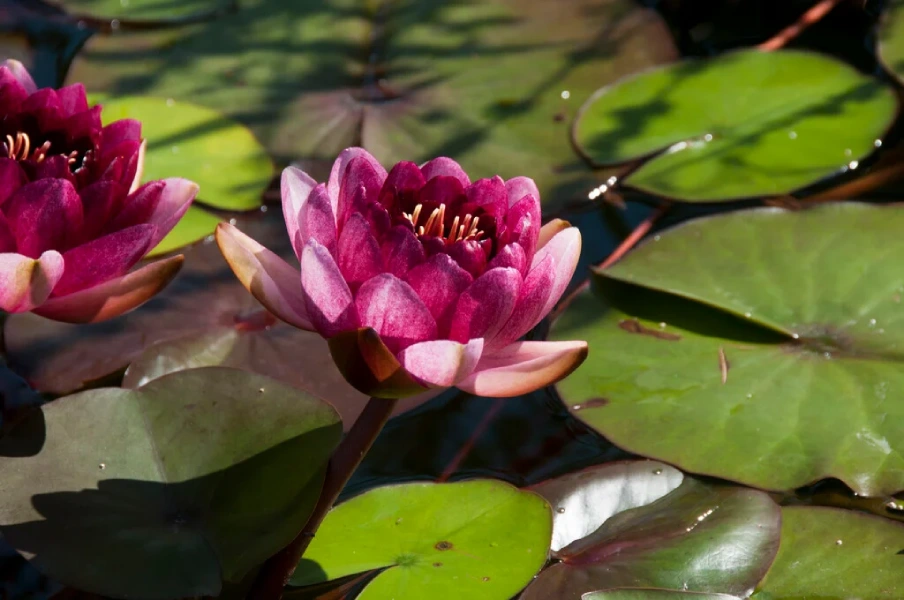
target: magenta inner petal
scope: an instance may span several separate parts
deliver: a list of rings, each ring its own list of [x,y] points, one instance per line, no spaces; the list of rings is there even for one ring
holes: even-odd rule
[[[427,307],[437,323],[439,336],[447,338],[451,320],[451,312],[461,293],[472,283],[473,279],[470,274],[459,266],[446,254],[436,254],[420,265],[408,272],[405,279]]]
[[[16,240],[19,253],[36,259],[46,250],[54,249],[59,250],[68,248],[82,227],[83,215],[82,204],[78,194],[70,182],[59,179],[43,179],[23,186],[8,200],[4,208],[12,233]]]
[[[381,247],[381,252],[386,271],[403,279],[409,271],[423,262],[426,257],[424,248],[416,236],[410,229],[403,226],[396,226],[390,230],[384,238]]]
[[[356,291],[361,284],[379,274],[384,272],[383,261],[379,245],[371,232],[370,226],[366,219],[357,213],[353,213],[339,237],[338,246],[338,265],[342,274],[352,291]]]
[[[66,295],[92,287],[124,274],[144,256],[150,248],[151,242],[156,232],[156,226],[143,224],[128,228],[91,241],[63,253],[65,268],[64,274],[53,290],[53,297]]]
[[[313,239],[306,244],[301,257],[301,278],[307,311],[313,325],[320,334],[328,338],[345,331],[356,329],[359,325],[359,320],[351,291],[334,260],[326,248]]]
[[[499,268],[488,271],[478,278],[472,284],[460,297],[453,312],[449,338],[463,343],[470,339],[480,337],[485,338],[488,343],[512,314],[522,283],[522,277],[517,270],[509,268]]]
[[[436,339],[437,335],[437,325],[430,312],[412,288],[407,283],[388,273],[383,273],[364,283],[356,295],[355,303],[361,319],[361,324],[372,328],[379,333],[386,346],[395,354],[415,343]]]
[[[314,239],[324,246],[332,255],[336,256],[338,246],[336,222],[329,196],[325,185],[320,184],[311,191],[306,201],[302,204],[298,217],[298,227],[300,246],[295,246],[296,254],[300,256],[300,252],[309,239]]]

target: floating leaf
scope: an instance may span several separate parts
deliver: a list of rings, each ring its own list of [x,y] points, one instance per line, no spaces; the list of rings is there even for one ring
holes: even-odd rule
[[[885,5],[882,25],[879,30],[879,36],[878,53],[880,58],[885,65],[899,80],[904,81],[904,0],[889,0]]]
[[[261,206],[261,196],[273,177],[273,166],[264,149],[249,130],[237,122],[212,109],[169,98],[131,96],[119,97],[96,96],[91,99],[102,104],[104,123],[127,118],[140,120],[142,124],[142,135],[147,141],[147,150],[144,162],[143,181],[177,177],[189,179],[200,185],[198,200],[213,207],[226,210],[250,210]]]
[[[781,547],[773,565],[753,596],[754,600],[796,600],[802,598],[854,598],[873,600],[895,600],[904,596],[904,526],[886,519],[844,510],[818,507],[787,507],[782,510],[782,536]]]
[[[152,257],[170,252],[199,241],[212,234],[220,221],[218,217],[197,206],[191,206],[186,213],[175,226],[147,256]]]
[[[554,521],[552,550],[556,552],[576,540],[590,535],[612,516],[629,509],[649,504],[677,488],[683,482],[683,473],[669,466],[653,461],[633,461],[600,465],[561,476],[535,485],[531,489],[546,498],[554,510]]]
[[[639,589],[623,588],[589,593],[582,596],[582,600],[741,600],[737,597],[721,594],[702,593],[677,590],[649,589]]]
[[[103,19],[134,20],[145,21],[177,21],[181,19],[198,18],[214,14],[218,9],[222,10],[230,4],[230,0],[61,0],[61,4],[72,14]]]
[[[162,599],[219,594],[222,579],[236,581],[295,537],[310,514],[318,498],[327,461],[342,432],[338,416],[328,404],[271,379],[231,369],[211,368],[182,372],[161,378],[138,390],[107,388],[83,392],[43,406],[0,442],[0,474],[5,490],[0,501],[0,530],[6,540],[53,578],[76,588],[103,595],[144,599]]]
[[[861,495],[882,495],[904,489],[904,447],[900,433],[904,426],[902,358],[904,347],[904,271],[900,268],[904,255],[904,209],[851,203],[830,205],[801,212],[759,209],[687,222],[646,242],[598,278],[597,287],[604,300],[585,294],[568,308],[554,328],[553,338],[587,339],[593,349],[586,363],[557,387],[576,415],[622,448],[676,465],[685,470],[713,475],[768,489],[792,489],[829,476],[839,478]]]
[[[746,597],[765,573],[774,558],[779,545],[780,509],[765,493],[743,488],[709,486],[688,478],[677,490],[649,505],[623,512],[611,518],[592,534],[571,544],[558,553],[562,561],[544,570],[521,596],[522,600],[580,600],[586,592],[625,587],[659,588],[735,594]]]
[[[62,394],[131,366],[125,384],[135,387],[171,371],[204,366],[229,366],[267,375],[326,399],[337,408],[349,427],[366,404],[367,397],[350,387],[335,366],[326,343],[318,334],[302,331],[281,322],[267,312],[237,280],[214,243],[206,243],[185,250],[185,266],[174,282],[139,310],[106,322],[83,326],[62,324],[29,314],[14,315],[6,321],[6,341],[10,365],[41,391]],[[240,221],[241,228],[288,259],[295,261],[279,210]],[[400,401],[395,412],[403,412],[433,396],[433,391]]]
[[[74,65],[69,79],[112,94],[143,94],[196,102],[224,112],[252,126],[271,153],[285,163],[301,158],[333,159],[344,147],[361,144],[387,164],[401,160],[423,161],[444,154],[460,160],[473,178],[502,174],[506,177],[528,174],[538,181],[544,200],[584,195],[598,180],[570,148],[567,129],[579,102],[600,85],[623,74],[673,59],[677,55],[667,28],[656,13],[628,0],[581,0],[565,3],[531,0],[378,2],[365,5],[344,0],[244,0],[235,13],[195,27],[94,37]]]
[[[459,597],[475,600],[508,600],[522,589],[546,562],[552,526],[549,505],[539,496],[494,480],[476,480],[449,484],[413,483],[377,488],[337,506],[327,516],[291,580],[292,585],[308,585],[368,571],[383,569],[358,597],[362,600],[412,600]]]
[[[754,49],[728,53],[712,59],[692,60],[641,73],[599,90],[582,108],[574,126],[574,138],[582,153],[598,164],[621,163],[658,153],[624,181],[647,192],[688,201],[715,201],[755,196],[787,194],[838,172],[857,167],[859,160],[871,153],[898,114],[895,91],[838,60],[812,53],[788,50],[766,53]]]

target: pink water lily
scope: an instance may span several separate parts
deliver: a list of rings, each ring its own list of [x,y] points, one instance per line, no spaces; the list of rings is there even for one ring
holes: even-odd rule
[[[168,283],[180,269],[182,256],[152,263],[129,274],[130,269],[172,229],[190,205],[199,187],[183,178],[153,181],[139,187],[144,153],[140,122],[124,119],[102,127],[100,106],[89,107],[83,86],[77,84],[59,89],[38,89],[22,64],[11,60],[0,64],[0,310],[10,313],[31,311],[52,319],[70,322],[92,322],[114,317],[144,302]]]
[[[318,183],[300,169],[289,167],[282,174],[282,200],[287,227],[302,273],[230,224],[221,224],[216,235],[222,252],[245,287],[276,316],[299,328],[317,331],[328,340],[337,365],[352,385],[368,395],[391,397],[415,393],[425,388],[455,386],[474,394],[497,397],[515,396],[537,389],[568,375],[587,355],[587,342],[518,341],[554,307],[573,275],[581,249],[579,230],[558,219],[541,228],[539,192],[531,179],[520,177],[505,181],[498,177],[472,182],[460,166],[449,158],[437,158],[419,167],[407,161],[395,165],[389,173],[366,151],[355,147],[342,152],[334,164],[327,184]]]

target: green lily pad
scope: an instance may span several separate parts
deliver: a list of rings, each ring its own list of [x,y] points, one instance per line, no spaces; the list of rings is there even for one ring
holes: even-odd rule
[[[902,364],[904,345],[904,271],[900,268],[904,257],[904,209],[849,203],[829,205],[801,212],[761,209],[690,221],[647,241],[610,269],[600,273],[595,284],[601,299],[586,293],[573,303],[554,327],[553,338],[587,339],[593,349],[586,363],[557,387],[562,397],[578,417],[624,449],[675,464],[684,470],[713,475],[768,489],[789,490],[828,477],[839,478],[861,495],[884,495],[904,489],[904,414]]]
[[[702,593],[677,590],[647,589],[638,589],[625,588],[588,593],[583,596],[581,600],[741,600],[737,597],[722,594]]]
[[[553,538],[551,549],[555,553],[576,540],[590,535],[612,516],[629,509],[649,504],[677,488],[683,482],[683,474],[673,467],[654,461],[626,461],[595,466],[536,484],[530,488],[545,498],[555,510],[554,515]]]
[[[546,563],[552,527],[551,510],[540,496],[494,480],[476,480],[448,484],[412,483],[377,488],[337,506],[327,516],[292,578],[292,585],[309,585],[368,571],[383,569],[358,596],[361,600],[413,600],[457,597],[478,600],[507,600],[518,593]]]
[[[261,197],[274,175],[274,167],[265,150],[249,129],[215,110],[186,102],[165,98],[133,96],[111,97],[96,96],[103,107],[103,118],[105,123],[128,118],[142,121],[142,134],[147,143],[142,182],[170,177],[182,177],[198,183],[200,187],[198,200],[210,206],[225,210],[241,211],[258,208],[262,202]]]
[[[88,16],[103,19],[135,20],[144,21],[152,20],[157,21],[176,21],[187,18],[200,17],[214,13],[218,9],[223,9],[229,5],[230,0],[61,0],[61,4],[72,14],[80,16]]]
[[[782,510],[782,539],[779,552],[772,567],[753,595],[754,600],[796,600],[802,598],[816,598],[829,600],[855,598],[865,600],[895,600],[904,596],[904,526],[886,519],[844,510],[818,507],[787,507]]]
[[[889,0],[885,5],[885,11],[879,33],[878,54],[880,59],[885,65],[900,81],[904,82],[904,0]]]
[[[687,478],[678,489],[649,505],[628,510],[612,517],[588,537],[578,540],[558,553],[562,561],[544,570],[521,596],[522,600],[579,600],[588,592],[626,587],[676,589],[714,593],[726,593],[746,597],[767,571],[779,547],[780,509],[765,493],[743,488],[709,485]]]
[[[342,432],[338,415],[328,404],[269,378],[229,369],[212,368],[181,372],[155,380],[138,390],[106,388],[83,392],[43,406],[0,441],[0,475],[5,487],[0,503],[0,530],[7,541],[51,577],[75,588],[107,596],[153,599],[219,595],[222,580],[236,581],[290,541],[305,523],[318,498],[327,461]]]
[[[817,54],[798,51],[762,52],[755,49],[728,53],[712,59],[687,61],[639,74],[598,90],[582,108],[575,122],[573,136],[581,152],[598,164],[622,163],[658,153],[624,181],[647,192],[686,201],[716,201],[748,197],[786,194],[837,173],[858,167],[858,162],[874,150],[898,113],[895,91],[838,60]]]
[[[567,129],[581,100],[607,80],[673,59],[677,55],[667,27],[656,14],[629,0],[581,0],[565,3],[531,0],[377,2],[364,4],[349,0],[298,0],[287,7],[285,0],[247,0],[232,14],[194,27],[94,37],[74,64],[69,78],[114,95],[141,94],[194,102],[214,108],[251,126],[273,156],[285,163],[302,158],[332,160],[343,148],[361,144],[387,165],[400,160],[424,161],[442,154],[460,160],[472,177],[529,175],[537,181],[544,199],[583,196],[598,184],[596,175],[572,152]]]

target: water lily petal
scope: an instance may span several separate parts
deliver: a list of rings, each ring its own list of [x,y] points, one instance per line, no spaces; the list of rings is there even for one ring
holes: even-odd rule
[[[355,147],[343,150],[339,155],[333,165],[330,175],[327,188],[335,215],[340,218],[340,214],[338,208],[340,192],[340,187],[344,185],[346,174],[352,162],[356,159],[363,159],[377,176],[378,185],[374,193],[378,194],[387,176],[386,170],[372,155],[362,148]],[[354,164],[359,167],[364,163],[360,161]]]
[[[80,230],[83,218],[82,203],[74,186],[68,181],[60,179],[42,179],[23,186],[8,199],[5,211],[11,231],[16,239],[18,251],[35,259],[48,249],[66,248],[71,232]]]
[[[414,195],[426,182],[421,170],[414,163],[402,161],[396,164],[390,171],[379,194],[378,200],[387,210],[391,210],[399,201],[404,202],[400,208],[406,208],[405,200],[413,200]]]
[[[37,260],[17,253],[0,253],[0,310],[10,313],[30,311],[45,302],[64,273],[64,260],[58,252],[52,250],[43,253]]]
[[[298,168],[290,166],[282,170],[280,187],[282,200],[282,208],[286,225],[290,240],[294,241],[299,238],[299,232],[301,228],[302,212],[310,197],[311,193],[317,186],[317,182],[305,172]],[[296,257],[300,254],[304,241],[296,249]]]
[[[494,349],[506,346],[520,338],[537,325],[545,315],[545,309],[556,280],[556,262],[551,256],[547,256],[532,269],[524,280],[515,308],[511,316],[494,339],[492,345]]]
[[[16,242],[14,237],[9,228],[8,222],[4,214],[0,211],[0,253],[11,253],[16,251]]]
[[[484,353],[473,374],[456,385],[461,389],[476,395],[488,397],[514,397],[535,391],[560,380],[567,376],[579,366],[587,356],[588,347],[585,341],[565,341],[561,342],[523,342],[515,343],[493,354]]]
[[[63,296],[52,298],[36,309],[35,313],[47,318],[68,323],[92,323],[114,318],[139,306],[162,290],[174,278],[181,268],[184,259],[182,255],[176,255],[147,265],[135,271],[90,288]]]
[[[579,230],[573,226],[559,232],[541,249],[535,254],[532,265],[532,269],[549,255],[555,260],[556,268],[556,277],[545,306],[541,318],[551,311],[562,295],[573,277],[580,255],[582,242]]]
[[[31,94],[37,91],[37,86],[26,68],[20,61],[12,59],[8,59],[0,63],[0,70],[4,67],[9,70],[9,72],[22,87],[26,93]],[[2,79],[0,79],[0,87],[2,87]]]
[[[520,244],[528,257],[533,257],[537,244],[541,223],[541,217],[539,200],[535,197],[529,195],[524,197],[511,206],[506,217],[506,237],[508,242]]]
[[[113,216],[128,197],[128,190],[117,181],[107,180],[101,180],[82,188],[79,192],[82,201],[84,218],[79,242],[90,240],[101,234],[109,225]]]
[[[477,365],[483,351],[484,339],[476,338],[464,344],[449,340],[438,340],[421,342],[408,347],[400,353],[399,360],[406,371],[422,383],[432,387],[450,387],[471,375]]]
[[[389,231],[383,240],[380,249],[386,271],[403,279],[410,270],[424,262],[426,257],[423,246],[410,228],[401,225],[393,228]]]
[[[105,145],[115,146],[128,141],[137,142],[141,142],[141,125],[140,121],[132,119],[122,119],[111,123],[102,128],[102,139]]]
[[[133,155],[128,155],[131,157],[125,169],[123,180],[132,182],[129,187],[129,194],[134,193],[140,186],[143,175],[147,143],[144,139],[139,144],[138,151]]]
[[[114,231],[147,222],[156,209],[162,197],[165,183],[159,180],[150,182],[142,186],[125,198],[114,217],[104,224],[107,231]]]
[[[572,226],[569,222],[559,218],[555,218],[544,225],[540,230],[537,243],[536,251],[538,251],[546,245],[555,235]]]
[[[473,282],[460,296],[455,307],[450,327],[449,338],[464,343],[473,338],[484,338],[489,344],[495,335],[511,315],[516,303],[522,283],[521,273],[511,268],[497,268],[487,271]]]
[[[151,249],[155,246],[173,229],[189,208],[199,190],[199,186],[195,183],[186,179],[178,178],[163,179],[164,186],[160,198],[146,222],[156,226],[156,233],[151,243]]]
[[[127,228],[87,242],[63,253],[66,269],[53,291],[53,297],[66,295],[92,287],[124,274],[142,258],[150,249],[156,230],[155,225],[143,224]]]
[[[297,229],[294,235],[287,219],[287,225],[296,255],[299,259],[305,244],[311,239],[315,239],[326,248],[333,256],[337,256],[338,246],[336,221],[331,202],[325,184],[318,184],[311,191],[306,199],[300,206],[300,210],[298,214]],[[286,211],[286,200],[283,206]]]
[[[435,339],[437,332],[436,322],[428,309],[415,292],[408,284],[391,274],[385,273],[377,276],[364,283],[356,295],[355,302],[362,325],[374,329],[389,349],[396,354],[409,346],[418,342]]]
[[[336,263],[327,249],[312,238],[306,244],[301,256],[301,279],[308,315],[315,329],[323,336],[329,338],[341,332],[357,329],[360,323],[353,296]]]
[[[452,212],[466,200],[465,189],[461,182],[456,178],[444,175],[440,175],[431,179],[418,191],[417,198],[417,202],[423,204],[424,206],[437,207],[441,204],[445,205],[448,212]],[[422,225],[426,219],[423,215],[419,221]]]
[[[506,189],[505,182],[498,176],[491,178],[478,180],[472,184],[466,191],[467,198],[469,203],[479,206],[492,216],[497,217],[504,215],[508,207],[508,193]]]
[[[0,158],[0,207],[11,197],[10,196],[29,181],[16,160],[8,158]]]
[[[532,196],[539,203],[541,197],[538,188],[533,180],[527,177],[519,176],[506,181],[505,184],[508,196],[508,205],[512,206],[526,196]]]
[[[346,380],[357,390],[371,397],[398,399],[424,392],[427,388],[413,379],[405,370],[396,357],[387,347],[373,328],[364,327],[336,334],[327,340],[333,360]]]
[[[450,158],[446,157],[439,157],[429,161],[421,166],[421,170],[424,176],[427,181],[440,176],[445,176],[452,177],[458,180],[463,188],[468,187],[471,183],[470,178],[458,163]]]
[[[76,83],[56,90],[63,113],[67,115],[72,115],[83,112],[88,111],[89,107],[84,86],[80,83]]]
[[[461,240],[445,248],[445,253],[453,259],[459,266],[472,275],[472,277],[477,277],[486,270],[487,260],[487,255],[481,246],[479,242],[472,240]]]
[[[487,268],[490,269],[500,267],[509,267],[518,270],[522,275],[526,274],[528,263],[526,253],[519,243],[515,242],[502,247],[494,258],[490,262]]]
[[[451,312],[460,295],[473,281],[472,276],[447,255],[440,253],[433,256],[407,273],[404,280],[409,284],[426,306],[437,323],[439,336],[443,337],[447,336],[451,320]]]
[[[345,280],[352,291],[356,290],[366,281],[383,272],[383,261],[379,245],[372,233],[369,222],[359,213],[353,213],[343,229],[338,242],[338,256],[336,261]]]
[[[308,315],[299,271],[290,266],[278,256],[230,224],[219,223],[216,233],[216,239],[222,253],[242,285],[273,314],[282,320],[301,329],[312,331],[315,330]]]

